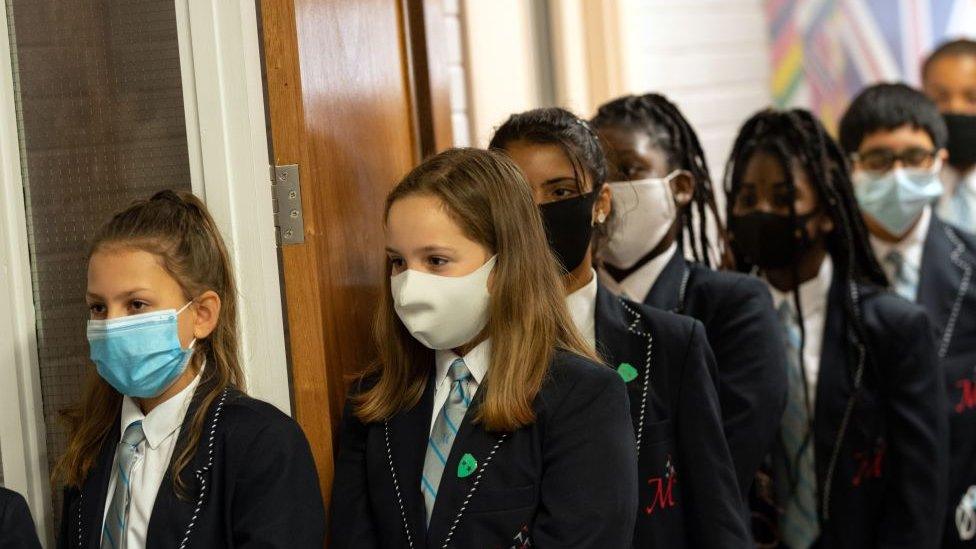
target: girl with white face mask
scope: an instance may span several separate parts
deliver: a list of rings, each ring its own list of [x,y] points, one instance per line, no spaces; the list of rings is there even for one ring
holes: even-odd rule
[[[630,409],[637,443],[639,513],[634,538],[634,547],[748,548],[747,525],[740,512],[739,497],[732,463],[721,428],[719,407],[713,379],[714,360],[699,322],[637,303],[615,295],[600,283],[591,259],[591,234],[600,231],[614,205],[605,181],[606,163],[596,136],[589,125],[564,109],[550,108],[514,114],[496,131],[490,146],[503,151],[523,170],[543,219],[551,246],[565,269],[563,285],[571,315],[584,336],[627,383]]]
[[[332,500],[332,547],[496,546],[629,547],[637,502],[637,474],[633,456],[634,441],[623,380],[601,364],[575,328],[564,304],[554,259],[547,246],[538,210],[518,169],[498,153],[457,148],[430,158],[405,177],[387,197],[385,220],[389,279],[379,304],[374,331],[377,360],[352,389],[342,421]]]
[[[786,377],[783,367],[785,350],[777,332],[777,321],[768,292],[760,281],[742,274],[713,271],[709,266],[715,254],[727,265],[729,257],[724,228],[718,218],[712,184],[702,148],[694,131],[675,105],[659,94],[620,97],[601,106],[592,121],[607,148],[614,201],[608,224],[608,237],[599,252],[605,282],[633,300],[701,320],[717,362],[717,379],[724,431],[731,452],[742,497],[746,498],[762,461],[774,439],[786,400]],[[716,223],[719,240],[713,247],[706,222]],[[684,259],[690,254],[696,261]]]

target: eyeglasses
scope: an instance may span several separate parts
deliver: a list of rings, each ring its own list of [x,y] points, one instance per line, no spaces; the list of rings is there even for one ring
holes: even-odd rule
[[[863,153],[853,153],[850,158],[855,162],[859,163],[859,167],[867,170],[883,172],[892,169],[895,163],[899,161],[904,168],[918,168],[923,169],[932,167],[938,151],[924,148],[912,147],[897,153],[889,149],[873,149]]]

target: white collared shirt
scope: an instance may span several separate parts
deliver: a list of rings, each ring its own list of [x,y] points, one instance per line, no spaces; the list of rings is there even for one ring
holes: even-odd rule
[[[639,303],[643,303],[657,279],[678,250],[677,242],[674,242],[667,250],[649,261],[620,282],[615,281],[607,272],[601,270],[601,281],[613,292]]]
[[[591,347],[595,347],[596,336],[595,330],[596,301],[598,290],[598,283],[596,272],[591,269],[591,279],[586,285],[566,297],[567,308],[574,323]]]
[[[485,340],[469,351],[464,357],[460,357],[451,349],[435,351],[435,391],[429,432],[433,430],[434,421],[446,402],[451,390],[451,384],[448,372],[450,367],[456,359],[462,358],[472,377],[468,381],[468,394],[473,398],[485,376],[490,363],[491,353],[490,340]]]
[[[939,217],[951,224],[967,232],[976,233],[976,168],[970,169],[967,173],[963,174],[947,164],[941,172],[941,177],[945,187],[945,191],[939,201],[938,206]],[[958,201],[965,204],[971,218],[968,223],[960,217],[959,204],[954,203]]]
[[[914,228],[899,241],[893,243],[884,241],[870,234],[870,240],[876,257],[890,281],[894,284],[896,279],[896,266],[886,259],[891,251],[897,251],[901,256],[907,268],[914,270],[915,275],[914,279],[917,281],[920,270],[925,242],[931,222],[932,210],[931,206],[926,206]],[[916,286],[913,293],[917,293]]]
[[[815,401],[827,309],[827,302],[833,275],[832,260],[828,254],[824,260],[816,277],[801,284],[799,288],[799,294],[803,317],[802,318],[805,336],[803,352],[803,364],[807,379],[807,385],[811,407]],[[785,293],[780,291],[767,282],[774,302],[774,306],[777,311],[783,302],[788,299],[793,306],[793,292]]]
[[[148,526],[158,491],[169,467],[181,427],[188,408],[205,366],[205,361],[198,374],[192,382],[180,392],[158,405],[147,414],[143,414],[138,404],[128,396],[123,397],[120,426],[120,438],[131,423],[141,420],[145,438],[136,448],[136,457],[130,475],[130,500],[128,520],[126,526],[126,548],[146,547]],[[108,511],[116,484],[118,467],[113,459],[112,471],[103,513],[103,522]]]

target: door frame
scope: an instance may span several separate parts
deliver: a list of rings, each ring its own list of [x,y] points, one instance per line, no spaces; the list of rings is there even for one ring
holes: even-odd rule
[[[205,200],[225,239],[237,275],[242,361],[250,394],[273,404],[286,413],[291,413],[291,404],[279,264],[272,210],[269,156],[256,6],[251,0],[175,0],[192,190]],[[41,536],[52,542],[51,499],[37,347],[37,335],[23,187],[10,40],[2,39],[0,43],[0,312],[0,333],[13,335],[0,338],[0,448],[5,485],[25,495]],[[9,37],[6,9],[0,9],[0,33]]]

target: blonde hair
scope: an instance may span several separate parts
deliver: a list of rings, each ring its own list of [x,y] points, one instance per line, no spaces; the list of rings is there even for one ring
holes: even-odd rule
[[[141,250],[155,255],[163,267],[180,285],[188,302],[211,289],[221,298],[220,320],[212,333],[195,344],[196,366],[206,356],[207,365],[198,389],[206,391],[191,421],[185,445],[177,448],[171,473],[177,493],[182,494],[186,489],[179,475],[189,463],[199,445],[208,409],[225,388],[232,386],[244,391],[244,376],[239,364],[236,286],[228,253],[216,224],[200,200],[190,193],[163,191],[146,200],[140,200],[118,213],[102,227],[93,240],[88,257],[101,250],[122,249]],[[80,486],[93,466],[99,450],[115,428],[123,397],[91,368],[81,405],[62,413],[69,426],[68,448],[56,463],[53,480],[61,480],[70,486]]]
[[[515,164],[501,153],[472,149],[451,149],[428,159],[408,174],[387,197],[384,222],[393,204],[404,197],[422,195],[437,197],[466,236],[498,255],[493,274],[487,332],[492,343],[489,370],[479,389],[484,397],[476,417],[489,431],[511,431],[535,422],[533,403],[541,387],[556,349],[563,349],[599,362],[575,327],[565,305],[564,287],[527,182]],[[418,342],[403,325],[394,309],[391,295],[388,263],[382,293],[375,318],[373,335],[378,357],[365,374],[376,376],[378,381],[355,399],[355,414],[365,422],[382,421],[416,405],[422,397],[434,362],[433,352]]]

